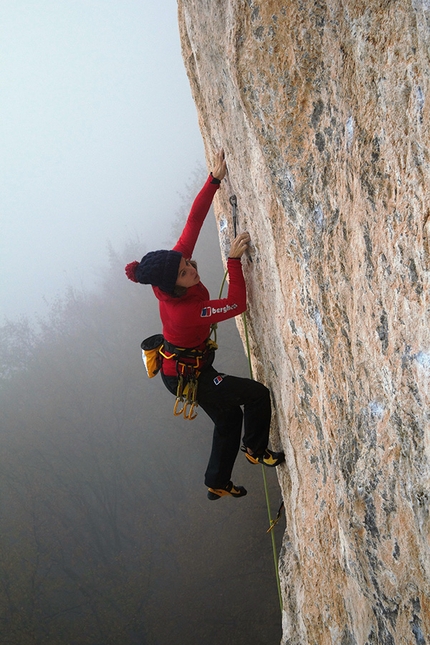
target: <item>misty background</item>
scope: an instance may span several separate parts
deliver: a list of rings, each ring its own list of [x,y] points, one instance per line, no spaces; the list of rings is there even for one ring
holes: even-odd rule
[[[0,107],[2,117],[0,121],[0,315],[46,313],[45,299],[49,301],[68,284],[94,286],[105,262],[108,242],[122,243],[139,233],[155,248],[165,245],[178,200],[178,193],[197,163],[203,163],[203,149],[195,110],[181,57],[175,0],[165,0],[161,3],[145,0],[3,0],[0,4]]]
[[[19,2],[2,2],[0,13],[2,72],[1,284],[0,373],[0,645],[184,645],[263,645],[281,640],[281,619],[261,471],[239,455],[233,481],[249,489],[246,498],[208,502],[203,477],[211,445],[212,424],[201,410],[195,422],[173,418],[173,398],[158,378],[148,380],[141,360],[140,341],[160,329],[157,306],[150,289],[130,282],[124,277],[124,265],[152,248],[171,247],[177,238],[194,197],[206,178],[201,140],[180,53],[175,2],[164,2],[162,8],[149,2]],[[217,295],[223,276],[216,225],[210,212],[196,250],[199,273],[213,295]],[[248,376],[247,361],[233,320],[219,326],[216,365],[221,371]],[[274,471],[267,471],[272,511],[275,516],[281,499]],[[283,519],[274,530],[279,550],[285,525]]]

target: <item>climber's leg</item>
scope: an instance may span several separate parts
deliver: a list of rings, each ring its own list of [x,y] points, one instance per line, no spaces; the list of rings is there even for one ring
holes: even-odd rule
[[[211,453],[205,475],[205,484],[212,488],[222,488],[226,486],[231,479],[233,467],[239,450],[242,427],[242,411],[240,407],[230,408],[224,409],[215,405],[210,405],[204,401],[199,403],[214,423]]]
[[[270,391],[262,384],[251,379],[228,376],[219,373],[211,367],[203,371],[199,378],[198,398],[199,404],[215,423],[211,456],[206,473],[205,483],[209,486],[219,486],[230,480],[231,473],[239,448],[242,429],[242,416],[241,405],[244,409],[244,442],[255,454],[263,454],[268,442],[271,415]],[[214,479],[218,481],[216,485]]]

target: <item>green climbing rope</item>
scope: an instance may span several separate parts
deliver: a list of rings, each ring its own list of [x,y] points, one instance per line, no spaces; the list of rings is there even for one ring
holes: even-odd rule
[[[281,612],[282,614],[283,608],[282,598],[279,574],[277,553],[274,532],[270,530],[272,545],[275,573]],[[275,522],[272,518],[270,504],[269,494],[265,469],[263,465],[261,467],[263,478],[264,488],[270,529],[274,526]],[[249,369],[251,379],[253,379],[253,373],[250,352],[250,348],[248,331],[246,317],[246,313],[241,314],[244,327],[246,347]]]
[[[283,609],[282,597],[279,574],[277,553],[274,532],[271,530],[276,523],[272,518],[271,511],[269,494],[266,475],[264,466],[262,465],[261,467],[263,478],[264,489],[269,522],[269,531],[271,536],[273,557],[277,587],[281,613],[282,613]],[[244,328],[247,358],[249,368],[250,378],[253,379],[253,373],[251,359],[250,347],[247,323],[245,312],[242,315],[242,320]],[[219,299],[221,299],[224,286],[229,272],[226,270],[222,281],[219,293]],[[214,327],[214,332],[216,336],[216,327]]]

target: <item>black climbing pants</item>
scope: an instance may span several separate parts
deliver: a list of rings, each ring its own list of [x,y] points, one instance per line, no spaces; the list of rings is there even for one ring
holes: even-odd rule
[[[271,404],[269,390],[262,384],[251,379],[225,375],[216,371],[212,366],[207,366],[199,376],[197,394],[198,404],[214,422],[212,448],[205,476],[205,485],[214,488],[224,487],[231,479],[232,470],[239,450],[242,433],[242,422],[244,427],[243,443],[254,452],[261,454],[268,444],[271,416]],[[162,375],[163,382],[169,391],[176,395],[177,387],[177,377]]]

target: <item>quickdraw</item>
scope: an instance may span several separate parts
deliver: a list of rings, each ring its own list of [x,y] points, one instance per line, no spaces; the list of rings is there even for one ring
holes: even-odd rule
[[[267,530],[266,533],[270,533],[279,521],[281,517],[282,511],[284,507],[284,501],[282,501],[277,513],[276,518],[270,520],[270,526]]]
[[[237,200],[236,195],[233,194],[229,199],[230,203],[232,207],[232,216],[234,233],[234,237],[238,236],[237,235]]]
[[[192,376],[187,376],[187,381],[184,380],[184,377],[181,373],[178,378],[178,385],[176,398],[173,411],[175,416],[182,416],[186,419],[191,420],[195,419],[197,415],[196,409],[198,406],[197,398],[198,378],[199,372],[194,372]]]
[[[206,363],[211,352],[215,351],[218,346],[213,340],[208,339],[204,350],[183,348],[176,347],[165,341],[163,349],[159,350],[162,357],[167,360],[175,360],[177,369],[178,379],[176,398],[174,405],[173,412],[175,416],[182,416],[186,419],[191,420],[195,419],[197,415],[198,399],[197,401],[198,380],[201,370]]]

